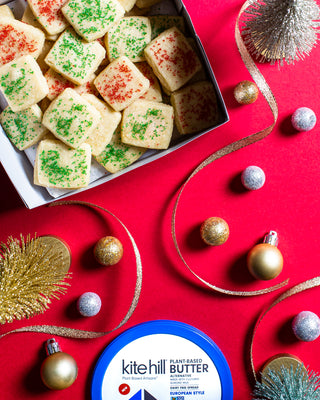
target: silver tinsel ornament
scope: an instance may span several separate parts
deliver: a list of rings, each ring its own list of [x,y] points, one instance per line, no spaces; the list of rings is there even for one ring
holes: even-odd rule
[[[242,34],[246,45],[250,53],[262,62],[278,63],[282,65],[284,60],[288,64],[292,64],[308,55],[318,40],[320,10],[317,4],[314,0],[251,0],[249,7],[245,10],[243,23]]]

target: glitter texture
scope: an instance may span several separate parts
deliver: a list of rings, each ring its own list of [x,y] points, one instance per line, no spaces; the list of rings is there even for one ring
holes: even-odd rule
[[[246,46],[251,53],[263,62],[267,61],[273,63],[277,62],[282,65],[284,59],[288,65],[304,58],[305,54],[308,55],[318,40],[317,36],[319,23],[319,8],[317,4],[314,0],[285,0],[281,1],[275,0],[252,0],[251,4],[245,12],[244,26],[242,32]]]
[[[309,108],[305,107],[301,107],[296,110],[293,114],[291,120],[293,126],[296,130],[301,131],[308,131],[314,128],[317,119],[315,113]]]
[[[309,342],[314,340],[318,338],[320,334],[320,318],[314,313],[310,311],[302,311],[295,317],[292,323],[292,328],[295,335],[298,339],[302,341]]]
[[[77,308],[79,312],[82,316],[89,317],[94,316],[98,314],[101,308],[101,300],[99,296],[96,293],[92,292],[87,292],[82,294],[79,298],[77,302]]]
[[[242,184],[249,190],[257,190],[264,186],[265,180],[265,176],[264,172],[260,167],[256,166],[249,166],[242,172],[241,177]]]
[[[123,247],[120,241],[116,238],[112,236],[107,236],[100,239],[96,244],[94,248],[94,256],[97,261],[102,265],[108,266],[113,265],[119,262],[123,255]]]

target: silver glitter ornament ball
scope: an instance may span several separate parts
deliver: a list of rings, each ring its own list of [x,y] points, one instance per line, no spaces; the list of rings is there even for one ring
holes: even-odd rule
[[[302,341],[309,342],[314,340],[318,338],[320,334],[320,318],[314,313],[310,311],[303,311],[297,314],[292,323],[292,328],[295,335],[298,339]]]
[[[316,116],[314,112],[314,111],[309,108],[305,107],[301,107],[296,110],[292,115],[291,119],[292,125],[296,130],[301,132],[305,131],[309,131],[314,128],[315,125],[317,120]]]
[[[82,316],[89,317],[90,317],[94,316],[98,314],[101,308],[101,301],[100,296],[93,292],[84,292],[79,298],[77,302],[77,308],[79,312]]]
[[[263,187],[263,186],[265,182],[265,174],[263,170],[260,167],[256,166],[249,166],[242,172],[241,177],[241,181],[245,188],[249,190],[257,190]]]

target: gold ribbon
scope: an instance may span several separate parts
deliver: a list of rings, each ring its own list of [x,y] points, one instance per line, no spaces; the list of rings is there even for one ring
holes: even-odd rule
[[[254,365],[253,356],[253,346],[254,338],[256,334],[258,328],[261,322],[267,313],[274,307],[284,300],[292,296],[302,292],[306,290],[314,288],[320,286],[320,277],[316,277],[309,280],[303,282],[289,289],[282,294],[269,306],[261,313],[254,327],[252,335],[250,342],[250,361],[251,371],[256,382],[257,381],[257,377]]]
[[[132,244],[136,260],[136,271],[137,275],[134,295],[129,309],[123,319],[116,327],[109,331],[103,332],[98,332],[75,329],[66,327],[47,325],[37,325],[24,327],[15,329],[0,335],[0,339],[9,334],[23,332],[36,332],[70,338],[85,339],[89,339],[101,337],[111,333],[123,326],[129,319],[132,315],[138,303],[141,292],[142,284],[142,266],[140,254],[137,246],[132,236],[127,228],[113,213],[102,207],[88,202],[80,201],[61,201],[50,204],[49,206],[68,205],[82,205],[99,209],[104,211],[117,220],[126,232]]]
[[[205,285],[214,291],[228,295],[241,296],[254,296],[272,292],[284,286],[288,283],[288,279],[277,285],[265,289],[253,291],[238,291],[223,289],[216,286],[206,281],[193,271],[184,258],[178,244],[176,234],[176,217],[178,205],[182,194],[187,185],[194,176],[204,168],[216,160],[261,140],[270,134],[276,123],[278,116],[278,106],[273,94],[265,79],[258,69],[247,50],[240,33],[239,22],[242,15],[246,8],[250,7],[251,1],[247,0],[243,5],[238,15],[235,28],[235,38],[239,52],[245,65],[270,107],[273,117],[273,123],[265,129],[232,143],[220,149],[208,157],[199,165],[193,171],[180,189],[173,210],[171,224],[172,237],[177,253],[184,264],[195,277]]]

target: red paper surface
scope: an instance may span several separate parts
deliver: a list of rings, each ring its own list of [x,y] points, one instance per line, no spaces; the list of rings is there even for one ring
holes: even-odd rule
[[[194,278],[178,258],[171,236],[171,214],[178,190],[192,170],[211,153],[229,143],[265,128],[272,123],[272,113],[261,94],[256,103],[245,106],[238,105],[233,98],[233,89],[239,81],[251,78],[240,57],[234,39],[235,20],[243,2],[239,0],[226,1],[184,0],[213,68],[230,116],[230,122],[161,159],[89,191],[74,195],[72,199],[92,202],[113,212],[129,229],[141,253],[143,272],[142,292],[138,306],[129,322],[119,330],[100,339],[80,340],[57,338],[63,350],[73,355],[79,364],[79,377],[69,389],[57,392],[47,390],[40,380],[39,369],[44,357],[43,345],[49,335],[34,333],[13,334],[1,339],[1,372],[0,377],[1,399],[10,400],[16,399],[89,400],[93,368],[102,351],[118,334],[137,323],[157,319],[173,319],[193,325],[211,337],[222,350],[230,366],[234,384],[234,399],[245,400],[250,398],[252,380],[248,366],[249,341],[255,321],[263,309],[285,290],[253,298],[237,298],[214,293]],[[280,68],[268,64],[259,66],[274,94],[279,106],[279,119],[273,132],[264,140],[214,162],[195,176],[184,191],[177,212],[177,236],[182,252],[190,266],[200,275],[213,284],[227,289],[244,290],[260,289],[290,278],[288,287],[319,275],[318,241],[320,236],[319,217],[319,192],[320,170],[318,159],[320,144],[318,123],[311,132],[297,133],[291,127],[290,116],[297,107],[311,107],[319,117],[320,107],[317,94],[320,83],[318,68],[320,49],[318,45],[304,61]],[[132,299],[135,282],[135,260],[130,242],[121,226],[107,214],[80,206],[40,207],[31,211],[25,208],[2,168],[0,177],[2,186],[0,204],[1,241],[6,241],[8,236],[54,234],[60,236],[69,244],[72,254],[71,271],[73,275],[69,291],[59,300],[54,300],[49,310],[38,317],[0,326],[0,334],[25,325],[47,324],[99,331],[107,331],[117,326],[126,313]],[[309,343],[298,342],[294,337],[290,325],[293,317],[304,309],[320,314],[319,288],[304,292],[282,302],[267,315],[258,329],[253,350],[254,361],[257,369],[270,357],[283,352],[294,354],[313,370],[319,370],[320,340]],[[280,276],[271,282],[255,281],[247,271],[245,258],[248,251],[271,229],[279,233],[279,247],[284,257],[284,269]],[[124,257],[118,265],[108,268],[99,267],[93,259],[92,249],[96,241],[106,234],[118,237],[124,245]],[[199,225],[209,216],[220,216],[229,223],[230,238],[221,248],[204,247],[199,236]],[[95,318],[83,318],[78,315],[75,304],[78,297],[86,291],[95,291],[102,298],[102,310]],[[259,165],[266,173],[266,184],[261,190],[251,192],[243,190],[239,175],[248,165]]]

